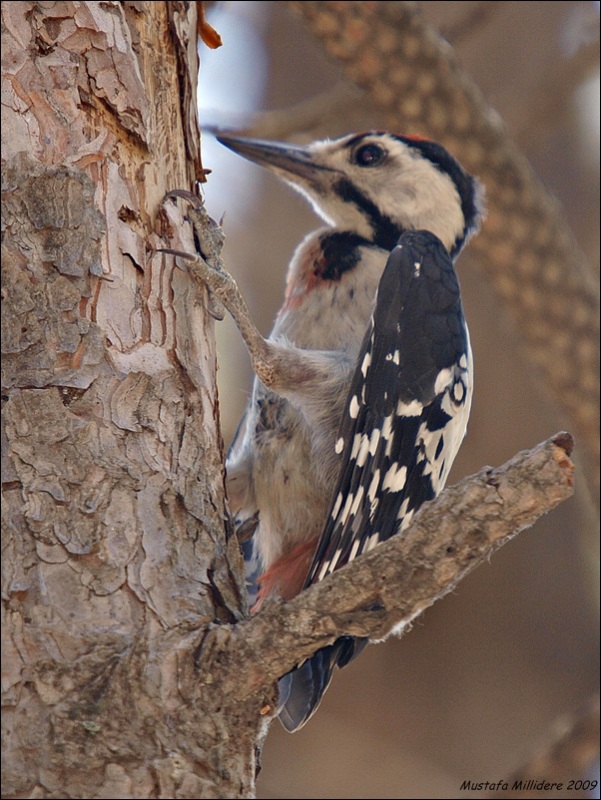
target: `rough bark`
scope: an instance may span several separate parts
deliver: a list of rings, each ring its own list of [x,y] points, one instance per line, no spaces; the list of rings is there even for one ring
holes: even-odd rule
[[[152,249],[161,243],[159,205],[164,192],[175,187],[192,189],[202,174],[196,113],[196,8],[194,3],[20,3],[2,3],[3,51],[3,361],[5,439],[3,573],[4,797],[231,797],[252,795],[257,714],[238,707],[234,726],[224,704],[208,690],[191,705],[183,701],[178,684],[178,646],[184,632],[203,630],[212,620],[237,620],[245,609],[231,565],[240,559],[235,541],[226,537],[220,433],[218,429],[214,347],[210,327],[190,279]]]

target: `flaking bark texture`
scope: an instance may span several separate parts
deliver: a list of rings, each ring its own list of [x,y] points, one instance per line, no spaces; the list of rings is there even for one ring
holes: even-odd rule
[[[211,622],[238,620],[245,611],[239,584],[239,549],[226,532],[213,339],[196,285],[168,259],[152,252],[161,243],[160,200],[169,188],[191,188],[202,177],[196,109],[196,3],[2,3],[3,39],[3,398],[4,406],[3,651],[4,797],[245,797],[253,794],[255,744],[260,716],[241,704],[234,711],[208,687],[188,703],[178,687],[179,653],[191,630],[198,636]]]

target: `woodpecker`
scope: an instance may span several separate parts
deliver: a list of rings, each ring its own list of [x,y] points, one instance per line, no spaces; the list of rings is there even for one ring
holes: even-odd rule
[[[466,430],[472,395],[472,354],[453,262],[479,226],[482,216],[482,188],[441,145],[421,138],[373,131],[303,146],[218,135],[221,144],[273,172],[305,196],[326,225],[309,234],[297,247],[288,269],[285,297],[270,336],[265,340],[256,329],[230,276],[203,263],[204,279],[232,314],[247,344],[256,375],[252,395],[227,458],[227,493],[248,563],[254,614],[270,595],[288,599],[391,536],[405,530],[418,508],[441,491]],[[315,711],[331,679],[334,667],[347,665],[367,641],[345,636],[299,665],[280,680],[279,720],[291,732],[301,727]]]

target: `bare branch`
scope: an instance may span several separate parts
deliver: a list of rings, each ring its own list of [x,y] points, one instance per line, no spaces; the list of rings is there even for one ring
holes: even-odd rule
[[[288,603],[276,600],[267,603],[260,614],[234,626],[221,626],[210,631],[196,656],[201,675],[190,669],[186,682],[191,695],[195,695],[194,682],[219,684],[218,690],[236,703],[265,688],[295,665],[344,634],[382,639],[394,629],[408,624],[420,613],[456,586],[465,575],[518,533],[573,493],[573,465],[569,457],[574,442],[569,434],[560,433],[529,451],[523,451],[503,466],[495,469],[487,468],[457,484],[423,507],[404,536],[395,537],[306,591]]]
[[[310,140],[323,135],[334,126],[340,126],[342,120],[347,116],[350,120],[356,113],[357,107],[370,102],[365,93],[354,84],[347,82],[339,82],[332,90],[324,92],[286,108],[253,113],[236,113],[211,110],[205,112],[208,119],[215,122],[203,126],[205,131],[217,133],[222,129],[235,130],[237,134],[262,138],[284,140],[294,136],[299,140],[305,138]]]

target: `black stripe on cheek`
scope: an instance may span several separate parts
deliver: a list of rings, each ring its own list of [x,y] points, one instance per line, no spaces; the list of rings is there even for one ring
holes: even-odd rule
[[[401,226],[397,225],[388,217],[382,214],[376,205],[349,180],[341,177],[334,186],[335,190],[344,201],[355,205],[360,212],[364,215],[371,226],[373,231],[373,243],[389,251],[395,247],[403,230]]]

